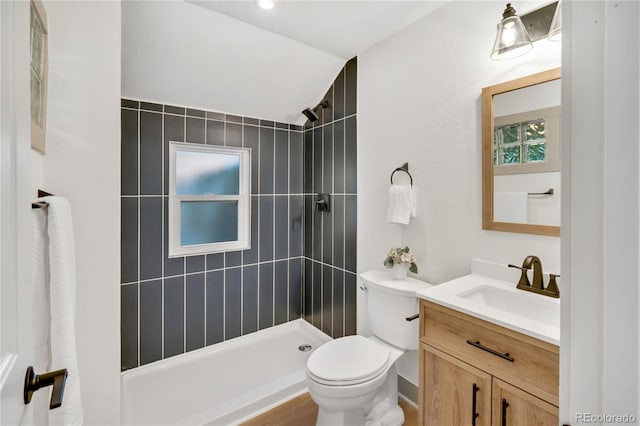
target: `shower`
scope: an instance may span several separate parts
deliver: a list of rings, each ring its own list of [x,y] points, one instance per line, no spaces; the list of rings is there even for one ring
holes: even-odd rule
[[[321,107],[323,109],[328,107],[329,106],[329,102],[325,99],[313,108],[307,108],[302,111],[303,114],[312,122],[319,120],[318,111]]]

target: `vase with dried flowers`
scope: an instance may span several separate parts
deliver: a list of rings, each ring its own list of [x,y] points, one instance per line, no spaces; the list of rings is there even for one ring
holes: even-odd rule
[[[411,251],[408,246],[402,247],[392,248],[387,252],[387,256],[383,263],[386,268],[392,268],[392,273],[394,278],[400,280],[406,279],[407,272],[417,273],[418,271],[415,255]]]

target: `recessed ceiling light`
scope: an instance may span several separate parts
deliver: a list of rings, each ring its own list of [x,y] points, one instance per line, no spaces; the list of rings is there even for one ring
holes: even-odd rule
[[[257,4],[262,8],[268,10],[272,9],[274,6],[274,1],[272,0],[257,0]]]

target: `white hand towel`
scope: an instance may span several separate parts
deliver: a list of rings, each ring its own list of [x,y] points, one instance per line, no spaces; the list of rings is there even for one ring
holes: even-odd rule
[[[45,208],[31,209],[32,215],[32,276],[33,298],[33,316],[32,320],[33,332],[32,336],[33,346],[33,365],[36,375],[50,371],[50,348],[49,343],[50,331],[49,280],[48,266],[49,262],[48,249],[49,242],[47,232],[47,214]],[[33,426],[48,426],[49,400],[50,393],[43,390],[33,394],[31,404],[33,408]]]
[[[50,365],[47,371],[51,371],[65,368],[69,371],[65,387],[62,406],[56,409],[48,411],[48,425],[81,425],[83,421],[83,415],[76,347],[75,324],[75,306],[76,272],[74,243],[71,211],[68,201],[61,197],[51,196],[40,199],[48,204],[47,210],[47,218],[49,289],[50,329],[49,341],[50,345]],[[35,371],[39,373],[45,371]]]
[[[494,195],[494,205],[493,220],[497,222],[523,223],[527,223],[528,219],[528,215],[527,211],[528,205],[528,194],[525,192],[496,192]]]
[[[417,211],[417,206],[416,191],[415,186],[411,185],[409,190],[410,196],[410,200],[411,212],[410,216],[413,218],[416,217]]]
[[[391,184],[389,191],[389,202],[387,215],[387,219],[389,223],[409,224],[410,218],[415,217],[416,211],[416,201],[414,192],[412,186],[407,184]]]

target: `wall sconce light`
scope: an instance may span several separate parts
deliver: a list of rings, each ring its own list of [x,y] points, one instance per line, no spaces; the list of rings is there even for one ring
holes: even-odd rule
[[[508,60],[522,55],[533,49],[533,42],[546,38],[553,40],[559,40],[561,28],[561,10],[558,1],[530,12],[519,17],[512,5],[508,3],[503,13],[503,18],[497,26],[497,35],[490,56],[491,60]]]
[[[530,50],[533,46],[532,42],[520,18],[516,13],[516,9],[512,7],[511,3],[508,3],[503,13],[503,18],[497,26],[497,34],[490,57],[494,60],[500,60],[511,59],[522,55]]]
[[[562,14],[561,7],[561,0],[559,0],[551,23],[548,35],[548,39],[551,41],[561,41]]]

